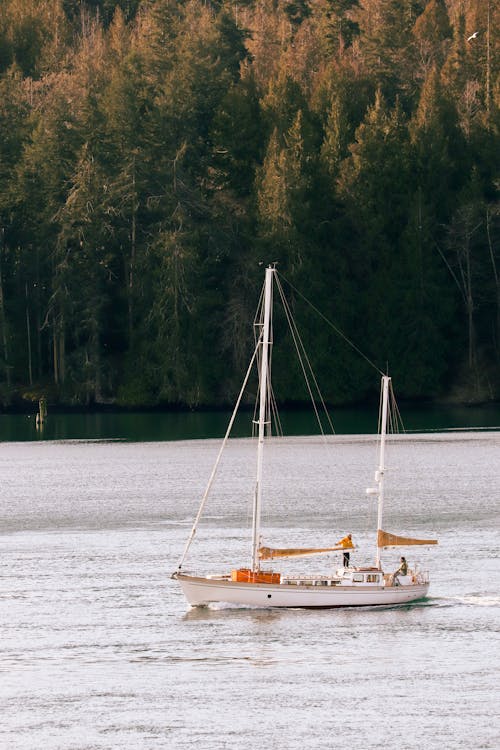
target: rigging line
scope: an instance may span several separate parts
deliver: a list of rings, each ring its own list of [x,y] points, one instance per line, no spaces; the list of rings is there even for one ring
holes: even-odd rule
[[[252,437],[254,438],[256,435],[256,427],[258,420],[258,394],[260,386],[260,367],[261,349],[259,344],[262,339],[263,331],[263,326],[260,330],[260,336],[258,340],[255,336],[256,352],[256,358],[257,380],[257,386],[256,397],[254,402],[252,420]]]
[[[396,398],[393,386],[392,377],[389,381],[388,398],[387,421],[387,434],[397,435],[397,434],[406,432],[403,421]]]
[[[298,328],[293,318],[289,305],[287,301],[281,283],[276,276],[276,281],[287,319],[293,338],[308,390],[312,401],[316,416],[322,434],[324,437],[324,432],[321,420],[316,407],[315,400],[309,385],[309,381],[302,362],[301,353],[304,357],[308,367],[309,372],[313,382],[325,416],[333,435],[335,430],[322,395],[306,350],[301,338]],[[300,350],[297,344],[297,340],[300,346]]]
[[[287,320],[292,336],[307,388],[313,407],[318,425],[320,429],[321,434],[325,439],[325,434],[322,422],[310,384],[304,364],[302,354],[304,356],[309,367],[309,370],[317,391],[322,402],[321,394],[313,372],[302,343],[296,326],[291,315],[291,312],[284,296],[282,288],[280,288],[280,292]],[[334,432],[333,427],[330,422],[332,432]],[[300,341],[300,347],[298,343]],[[328,419],[328,413],[326,413]]]
[[[277,436],[283,437],[283,430],[280,417],[274,390],[271,386],[270,393],[270,401],[271,409],[275,426],[275,431]]]
[[[393,426],[392,431],[393,433],[406,432],[403,421],[396,398],[391,379],[390,384],[389,392],[390,400],[390,408],[389,410],[391,419],[391,423]]]
[[[270,304],[269,337],[268,354],[268,373],[267,380],[266,409],[266,419],[268,423],[265,431],[268,437],[272,435],[272,417],[273,413],[272,408],[272,366],[274,335],[274,291],[273,286],[271,283]]]
[[[337,335],[341,338],[353,349],[373,368],[381,375],[386,374],[366,355],[337,327],[311,302],[286,278],[280,273],[279,275],[290,287],[297,294],[334,330]]]
[[[263,337],[263,330],[262,330],[248,368],[234,409],[215,463],[202,499],[183,553],[178,564],[177,573],[181,570],[183,564],[190,546],[196,533],[197,527],[214,480],[225,447],[228,439],[245,389],[259,348]]]
[[[271,299],[269,329],[268,368],[266,403],[265,418],[266,426],[265,431],[267,435],[272,434],[272,425],[273,416],[274,414],[279,424],[279,417],[277,409],[273,403],[274,396],[271,381],[272,357],[273,331],[273,313],[272,290],[271,288]],[[259,396],[261,385],[261,368],[262,348],[258,348],[257,357],[258,388],[254,405],[252,425],[252,437],[255,437],[257,432],[259,405]],[[264,284],[261,294],[258,307],[254,319],[254,337],[256,340],[255,330],[260,328],[260,336],[262,337],[264,322]],[[278,424],[276,425],[280,430],[281,426]]]
[[[256,348],[256,359],[258,382],[257,394],[254,404],[252,422],[252,438],[256,437],[256,429],[258,421],[258,415],[259,403],[258,394],[260,386],[260,366],[261,350],[258,344],[262,338],[263,329],[264,307],[264,294],[265,284],[263,284],[261,290],[259,299],[254,317],[253,326],[253,330],[254,344]]]
[[[296,339],[296,333],[292,324],[289,310],[283,295],[282,288],[278,287],[282,300],[285,313],[294,343],[305,381],[320,430],[322,436],[325,437],[322,423],[318,411],[315,399],[311,389],[309,381],[300,351]]]
[[[387,434],[397,434],[401,432],[405,433],[406,432],[403,421],[395,395],[391,378],[389,385],[389,398],[388,407]],[[380,435],[381,428],[382,406],[380,401],[379,407],[378,430]]]
[[[259,299],[254,317],[253,325],[254,329],[263,326],[263,320],[264,298],[264,284],[261,290]],[[257,338],[254,333],[255,340]]]
[[[271,373],[272,369],[272,360],[274,348],[274,307],[271,307],[271,313],[270,336],[271,337],[270,344],[268,370],[269,368],[268,387],[269,421],[269,435],[272,436],[272,426],[274,422],[276,435],[283,437],[283,430],[276,398],[273,386]],[[277,278],[275,274],[274,278],[277,284],[278,282]]]
[[[270,437],[273,434],[272,427],[275,426],[275,435],[283,437],[283,431],[276,398],[273,386],[272,385],[271,371],[272,363],[272,354],[270,351],[269,360],[269,376],[267,382],[267,393],[268,409],[269,417],[268,415],[269,426],[268,433]]]

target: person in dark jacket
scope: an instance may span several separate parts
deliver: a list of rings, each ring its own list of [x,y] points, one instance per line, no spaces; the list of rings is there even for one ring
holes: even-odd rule
[[[400,566],[397,571],[393,574],[393,585],[399,585],[399,576],[406,576],[408,572],[408,567],[406,559],[403,555],[400,559]]]

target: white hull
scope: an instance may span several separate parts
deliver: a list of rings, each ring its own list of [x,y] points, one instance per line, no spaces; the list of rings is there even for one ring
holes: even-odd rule
[[[178,573],[176,577],[189,604],[193,606],[198,606],[216,602],[259,607],[318,608],[391,605],[404,604],[424,598],[428,593],[429,583],[422,583],[394,586],[351,585],[327,586],[276,584],[243,583],[226,580],[197,577]]]

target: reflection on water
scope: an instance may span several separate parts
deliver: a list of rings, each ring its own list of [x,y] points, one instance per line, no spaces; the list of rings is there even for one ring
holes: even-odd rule
[[[63,440],[120,440],[140,442],[216,438],[223,436],[230,418],[229,411],[201,411],[197,412],[118,413],[49,414],[41,428],[36,423],[36,415],[0,415],[0,441]],[[407,407],[401,409],[405,431],[426,431],[454,429],[500,429],[500,406],[467,407],[461,406]],[[331,414],[336,434],[374,434],[377,429],[377,407],[361,409],[334,409]],[[314,416],[310,411],[295,410],[282,412],[281,419],[284,433],[288,435],[313,435],[319,432]],[[235,438],[251,436],[252,424],[252,412],[244,412],[237,415],[232,434]]]
[[[194,607],[188,610],[185,614],[182,619],[187,622],[206,622],[224,620],[229,613],[232,620],[239,617],[243,620],[247,621],[251,620],[254,624],[266,624],[274,622],[284,616],[282,610],[274,610],[264,609],[257,607],[232,605],[230,604],[210,604],[212,605]]]

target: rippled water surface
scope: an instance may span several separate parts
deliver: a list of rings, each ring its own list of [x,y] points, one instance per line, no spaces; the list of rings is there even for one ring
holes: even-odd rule
[[[0,621],[0,747],[11,750],[98,750],[274,748],[434,749],[499,748],[500,577],[498,512],[500,497],[500,432],[404,436],[389,447],[385,527],[397,533],[439,537],[439,546],[419,550],[418,557],[431,574],[430,598],[406,607],[308,611],[229,608],[189,609],[170,573],[176,566],[220,444],[210,440],[167,443],[75,442],[4,443],[0,447],[1,516]],[[371,561],[376,511],[364,489],[373,482],[375,443],[372,437],[335,437],[327,448],[314,438],[296,438],[273,443],[266,461],[264,539],[271,544],[328,545],[350,530],[361,551],[353,553],[353,563]],[[251,440],[234,440],[231,444],[185,567],[206,571],[248,563],[249,547],[246,531],[255,465]],[[397,553],[386,552],[387,569],[396,565]],[[316,569],[338,561],[306,563]]]

